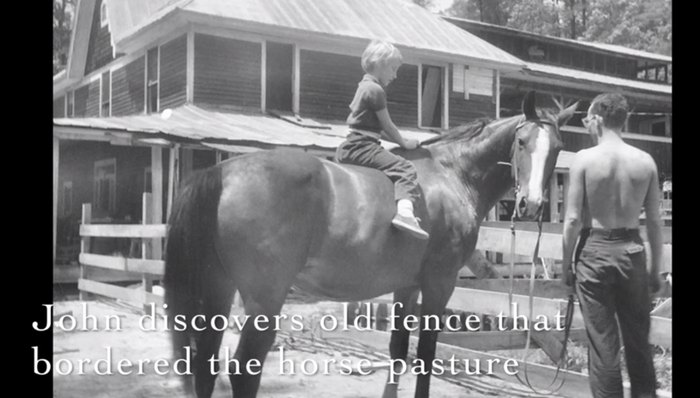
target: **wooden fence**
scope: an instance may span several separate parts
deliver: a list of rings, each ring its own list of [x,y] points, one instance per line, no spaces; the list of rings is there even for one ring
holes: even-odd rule
[[[159,280],[164,273],[164,262],[162,258],[163,240],[166,236],[167,226],[163,224],[149,224],[152,217],[151,194],[144,193],[142,207],[143,211],[142,224],[96,225],[91,224],[91,204],[82,204],[82,223],[80,228],[81,248],[79,257],[80,267],[80,277],[78,281],[81,301],[86,298],[86,292],[135,303],[145,306],[150,303],[162,305],[164,297],[153,293],[153,282]],[[91,240],[102,238],[137,239],[141,241],[141,258],[130,258],[120,255],[94,254],[90,252]],[[140,274],[142,283],[139,289],[128,288],[89,279],[89,271],[91,267],[99,268],[134,274]]]

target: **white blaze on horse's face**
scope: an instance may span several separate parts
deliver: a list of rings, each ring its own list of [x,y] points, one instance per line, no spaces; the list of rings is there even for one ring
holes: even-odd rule
[[[516,206],[519,217],[530,218],[538,216],[544,202],[544,192],[548,177],[553,166],[553,162],[561,145],[552,134],[551,129],[555,127],[547,123],[540,123],[534,122],[528,126],[523,126],[517,134],[517,152],[514,160],[517,164],[517,182],[519,189],[516,196]]]
[[[531,165],[530,176],[528,185],[527,210],[528,214],[534,214],[542,206],[543,200],[544,177],[545,167],[547,163],[547,158],[550,152],[550,140],[548,131],[544,127],[539,127],[536,132],[535,147],[531,155]]]

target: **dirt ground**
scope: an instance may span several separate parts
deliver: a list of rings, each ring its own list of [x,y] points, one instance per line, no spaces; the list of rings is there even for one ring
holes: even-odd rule
[[[170,369],[170,342],[168,333],[158,326],[156,331],[145,331],[139,324],[141,314],[122,304],[103,301],[87,301],[87,313],[98,318],[98,331],[82,331],[83,303],[78,301],[55,302],[54,317],[71,312],[76,319],[76,330],[66,331],[54,324],[54,346],[53,367],[54,397],[77,398],[129,397],[170,398],[186,397],[181,380],[176,374],[158,375],[153,365],[155,361],[162,358],[169,361],[162,371]],[[329,375],[322,374],[324,361],[333,358],[350,358],[354,364],[362,358],[372,358],[373,353],[351,352],[325,347],[321,341],[309,345],[302,334],[309,332],[292,332],[288,334],[281,333],[269,354],[263,372],[262,381],[258,396],[277,398],[337,397],[380,397],[388,371],[380,368],[369,375],[342,375],[338,366],[330,364]],[[488,376],[474,376],[475,388],[433,377],[431,387],[431,397],[453,397],[476,398],[499,396],[513,396],[509,394],[502,395],[482,389],[490,386]],[[323,307],[324,303],[286,305],[284,312],[310,315]],[[399,391],[399,397],[413,397],[416,377],[409,374],[402,376]],[[291,360],[298,367],[295,375],[280,375],[280,346],[286,347],[283,354],[285,359]],[[213,397],[231,397],[230,385],[227,376],[219,375]],[[309,359],[322,366],[318,375],[303,375],[298,368],[304,360]],[[239,335],[232,330],[226,330],[222,347],[222,357],[227,346],[232,354],[237,344]],[[119,315],[121,320],[121,330],[105,330],[104,315]],[[103,362],[98,368],[102,372],[107,371],[108,346],[111,350],[112,375],[100,375],[96,373],[94,363],[102,358]],[[117,364],[123,360],[129,360],[133,364],[130,368],[124,363],[123,373],[132,373],[128,375],[119,375]],[[138,360],[151,359],[150,363],[144,363],[143,375],[138,374]],[[91,359],[84,369],[84,374],[79,374],[79,360]],[[66,328],[70,329],[71,324],[65,323]],[[294,333],[299,335],[297,340]]]

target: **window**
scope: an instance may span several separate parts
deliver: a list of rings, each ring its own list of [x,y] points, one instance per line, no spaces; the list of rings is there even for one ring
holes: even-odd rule
[[[666,130],[666,122],[665,117],[664,119],[656,121],[651,123],[651,134],[655,136],[659,136],[662,137],[667,135]]]
[[[293,76],[294,54],[294,45],[278,43],[268,41],[266,44],[266,63],[265,67],[266,81],[265,108],[268,110],[286,111],[291,112],[293,103],[293,87],[292,80]]]
[[[101,217],[108,216],[116,211],[116,159],[112,158],[95,162],[94,169],[93,209],[97,217]]]
[[[100,116],[103,117],[107,117],[111,116],[110,113],[111,84],[111,75],[110,71],[102,73],[101,82],[101,101]]]
[[[73,204],[73,185],[71,181],[65,181],[62,186],[61,195],[61,203],[62,201],[61,212],[62,216],[65,217],[71,215]]]
[[[421,92],[419,93],[421,100],[421,127],[433,127],[442,128],[443,122],[443,68],[437,66],[423,65],[422,69]]]
[[[146,69],[147,67],[146,76],[146,113],[158,112],[158,96],[159,74],[159,46],[151,49],[147,52]]]
[[[108,25],[107,12],[107,8],[106,1],[103,0],[100,7],[100,26],[103,28],[107,26]]]

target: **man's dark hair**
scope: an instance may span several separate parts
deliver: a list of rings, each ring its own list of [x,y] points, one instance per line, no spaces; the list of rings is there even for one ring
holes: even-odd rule
[[[604,126],[613,129],[621,129],[624,125],[626,121],[628,113],[628,103],[624,96],[616,93],[607,93],[596,96],[591,105],[591,113],[602,116]]]

